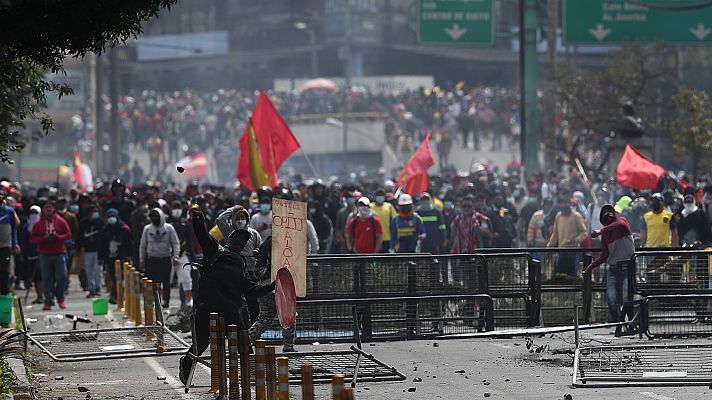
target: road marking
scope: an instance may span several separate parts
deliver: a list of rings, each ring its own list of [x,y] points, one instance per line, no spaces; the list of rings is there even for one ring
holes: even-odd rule
[[[661,395],[659,395],[653,392],[638,392],[642,395],[653,399],[660,400],[676,400],[673,398]]]
[[[175,378],[153,358],[147,357],[149,358],[140,358],[155,372],[156,376],[165,376],[166,378],[165,382],[174,390],[180,394],[180,398],[185,399],[192,399],[195,397],[184,392],[184,385],[180,381]],[[110,309],[106,317],[115,328],[121,328],[121,325],[111,311]]]
[[[513,347],[500,343],[491,342],[487,342],[487,344],[488,344],[495,347],[499,347],[505,349],[510,349]]]

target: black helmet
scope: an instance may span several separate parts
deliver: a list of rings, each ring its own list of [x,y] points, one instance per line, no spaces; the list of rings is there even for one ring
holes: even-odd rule
[[[122,180],[119,178],[117,178],[113,180],[111,184],[111,189],[112,189],[119,187],[126,187]]]
[[[326,187],[322,180],[320,179],[315,179],[310,186],[313,188],[320,187],[324,188]]]
[[[271,198],[273,195],[272,189],[271,188],[267,186],[263,186],[257,190],[257,198],[267,197]]]

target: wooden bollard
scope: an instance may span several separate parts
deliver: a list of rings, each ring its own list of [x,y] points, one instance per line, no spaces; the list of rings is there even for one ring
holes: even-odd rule
[[[122,272],[123,275],[122,280],[123,285],[124,303],[122,309],[128,318],[128,308],[130,293],[128,289],[129,283],[129,268],[130,266],[128,262],[124,262]]]
[[[117,310],[121,310],[124,306],[123,295],[123,265],[120,260],[115,260],[115,268],[116,288],[116,292]]]
[[[218,323],[217,339],[218,345],[218,358],[220,374],[220,389],[219,394],[224,397],[227,393],[227,377],[226,362],[225,333],[225,329],[224,318],[220,316]]]
[[[220,374],[218,350],[218,331],[219,315],[216,313],[211,313],[210,316],[209,330],[210,334],[210,358],[211,380],[211,385],[210,392],[214,393],[218,393],[220,389]]]
[[[277,385],[278,400],[289,400],[289,361],[287,357],[280,357],[276,359],[277,363],[277,379],[278,387]]]
[[[341,396],[344,386],[345,376],[342,374],[335,374],[332,379],[332,400],[342,400]]]
[[[268,400],[276,400],[277,393],[276,376],[276,370],[275,365],[276,361],[275,356],[275,348],[271,346],[265,348],[266,377],[267,390],[267,394]]]
[[[304,364],[301,366],[302,386],[302,400],[314,400],[313,372],[313,367],[309,364]]]
[[[229,382],[228,396],[230,400],[240,400],[240,382],[238,360],[239,348],[238,333],[238,329],[237,325],[231,324],[227,326],[228,332],[228,338]]]
[[[150,326],[154,325],[153,304],[152,281],[147,278],[142,278],[143,294],[145,325]]]
[[[346,387],[342,389],[340,397],[341,400],[354,400],[353,389],[349,387]]]
[[[134,320],[133,312],[134,314],[134,304],[133,275],[134,267],[129,267],[126,278],[127,280],[127,304],[125,304],[125,313],[130,321]]]
[[[266,341],[262,340],[255,340],[255,390],[256,400],[266,400],[266,365],[265,361],[266,345]]]
[[[240,331],[238,336],[240,347],[239,358],[240,356],[240,377],[242,389],[242,400],[251,400],[251,382],[250,359],[251,347],[248,332],[245,330]]]

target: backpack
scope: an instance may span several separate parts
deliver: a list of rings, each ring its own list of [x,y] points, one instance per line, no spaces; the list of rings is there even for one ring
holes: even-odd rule
[[[352,224],[351,225],[351,237],[353,241],[352,246],[353,251],[355,252],[356,230],[356,225],[361,218],[357,215],[356,215]],[[377,237],[377,233],[375,227],[375,219],[374,215],[371,215],[369,219],[370,221],[373,234],[373,239],[375,244]],[[377,252],[380,249],[376,249]]]

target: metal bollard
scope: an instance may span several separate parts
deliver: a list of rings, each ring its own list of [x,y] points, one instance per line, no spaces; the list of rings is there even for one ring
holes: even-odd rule
[[[341,396],[344,386],[345,376],[342,374],[335,374],[332,378],[332,400],[341,400]]]
[[[217,341],[218,347],[218,357],[220,376],[220,389],[219,394],[224,397],[227,392],[227,377],[226,362],[225,333],[225,325],[224,318],[220,316],[218,323]]]
[[[250,359],[251,348],[248,332],[245,330],[240,331],[238,336],[240,347],[239,355],[240,359],[240,377],[243,395],[242,400],[251,400],[251,382]]]
[[[255,340],[255,390],[256,400],[266,400],[266,367],[265,363],[266,341],[262,340]]]
[[[228,332],[229,375],[229,384],[228,395],[230,400],[240,400],[240,381],[238,361],[239,348],[238,333],[237,325],[231,324],[227,326]]]
[[[123,265],[120,260],[115,260],[115,270],[116,286],[116,290],[117,298],[116,296],[117,304],[117,310],[123,309],[124,305],[123,296]]]
[[[267,396],[268,400],[276,400],[277,396],[276,374],[275,361],[275,348],[271,346],[265,348],[266,377],[267,391]]]
[[[154,315],[153,313],[154,309],[153,296],[152,289],[153,283],[150,279],[146,278],[142,278],[143,288],[144,307],[145,321],[145,326],[150,326],[154,325]]]
[[[278,398],[280,400],[289,400],[289,361],[287,357],[280,357],[276,359],[277,363],[278,384],[277,388]]]
[[[210,392],[218,394],[220,387],[220,375],[218,349],[218,329],[219,315],[216,313],[210,313],[210,322],[209,326],[210,332],[210,358],[211,380],[211,385]]]
[[[304,364],[301,366],[302,386],[302,400],[314,400],[313,374],[313,369],[312,365],[308,364]]]

